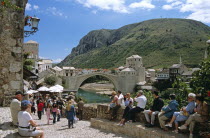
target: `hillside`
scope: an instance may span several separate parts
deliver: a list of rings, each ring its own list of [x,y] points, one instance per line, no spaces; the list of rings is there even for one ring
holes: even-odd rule
[[[58,66],[73,66],[77,68],[111,68],[118,67],[125,64],[125,58],[134,54],[137,54],[143,57],[143,62],[144,66],[149,68],[164,67],[169,66],[174,63],[179,63],[179,55],[181,55],[184,64],[191,66],[195,66],[200,63],[204,56],[204,51],[207,46],[206,43],[210,36],[210,27],[200,22],[192,20],[186,19],[152,19],[154,20],[143,21],[143,22],[127,25],[115,30],[107,30],[105,29],[92,31],[90,32],[80,40],[78,47],[73,48],[71,54],[66,57]]]

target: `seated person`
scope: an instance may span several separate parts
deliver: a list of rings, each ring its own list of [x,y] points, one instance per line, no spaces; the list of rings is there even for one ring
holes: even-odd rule
[[[159,96],[157,91],[154,91],[153,94],[154,98],[155,98],[153,102],[153,104],[150,110],[146,110],[143,112],[145,115],[147,122],[148,123],[144,126],[148,127],[152,127],[154,126],[155,116],[156,115],[159,113],[164,105],[164,102],[163,101]],[[149,116],[149,115],[151,115],[151,122]]]
[[[187,106],[180,109],[182,110],[179,112],[174,112],[173,116],[170,122],[164,126],[171,127],[172,127],[172,123],[175,122],[175,132],[178,133],[178,122],[187,120],[190,115],[194,112],[195,104],[196,106],[195,101],[195,96],[197,96],[193,93],[189,93],[188,96],[188,102],[189,102]]]
[[[143,112],[146,105],[147,99],[143,94],[143,91],[142,90],[138,92],[136,98],[135,96],[134,101],[138,102],[137,103],[137,106],[129,111],[128,114],[128,118],[129,122],[135,122],[135,115],[136,113],[140,113],[142,110]]]
[[[169,97],[171,101],[169,102],[168,106],[163,107],[161,111],[158,115],[158,117],[160,125],[161,128],[166,131],[167,129],[165,126],[165,121],[169,119],[173,116],[174,112],[178,110],[177,109],[178,105],[179,105],[175,99],[175,94],[170,94],[170,95]]]
[[[122,106],[124,102],[123,98],[124,100],[124,96],[123,96],[121,91],[118,91],[116,96],[114,98],[114,103],[116,103],[116,106],[112,108],[111,119],[109,120],[115,120],[117,117],[117,112],[121,106],[121,104]]]
[[[19,111],[18,116],[18,123],[19,121],[18,131],[21,136],[26,136],[31,137],[29,136],[40,138],[44,138],[44,132],[37,127],[35,126],[37,126],[36,122],[32,119],[31,115],[26,111],[28,108],[32,108],[31,107],[30,101],[26,100],[23,100],[21,103],[21,111]],[[34,129],[31,129],[32,128]]]
[[[130,97],[130,93],[127,93],[125,96],[126,100],[125,101],[125,105],[126,107],[124,111],[123,116],[119,124],[117,125],[123,126],[121,125],[125,125],[125,121],[126,117],[127,116],[129,111],[132,109],[133,103],[133,98]]]
[[[114,90],[114,92],[112,92],[111,100],[108,110],[107,108],[107,112],[105,112],[106,114],[110,114],[110,109],[114,108],[117,104],[118,98],[117,94]]]
[[[208,121],[209,117],[208,114],[208,106],[206,102],[204,101],[204,97],[199,95],[197,96],[196,97],[196,108],[194,110],[195,113],[189,116],[190,117],[186,120],[185,124],[180,127],[178,127],[180,130],[187,129],[187,126],[189,126],[190,133],[190,137],[193,137],[193,131],[195,124],[195,122],[203,122]]]

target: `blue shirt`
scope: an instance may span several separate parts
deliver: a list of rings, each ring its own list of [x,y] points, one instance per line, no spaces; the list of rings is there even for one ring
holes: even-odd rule
[[[192,102],[189,102],[187,106],[185,107],[187,112],[190,114],[192,114],[194,111],[194,107],[195,109],[196,105],[194,101],[190,101]]]

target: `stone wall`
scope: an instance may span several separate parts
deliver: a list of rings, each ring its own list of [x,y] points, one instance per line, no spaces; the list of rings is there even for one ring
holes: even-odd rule
[[[24,25],[24,16],[25,6],[27,2],[27,0],[11,0],[11,3],[18,6],[19,7],[24,9],[20,11],[18,11],[13,8],[6,7],[1,4],[0,5],[0,106],[8,106],[11,100],[12,96],[14,96],[15,91],[19,90],[23,90],[23,73],[22,52],[23,41],[24,33],[23,35]]]
[[[85,104],[83,110],[83,119],[86,120],[90,120],[92,118],[96,118],[97,116],[97,104]]]
[[[105,119],[96,118],[92,118],[91,121],[91,127],[108,131],[109,132],[117,133],[126,135],[127,136],[135,138],[185,138],[189,137],[188,135],[178,134],[171,132],[166,132],[157,127],[149,128],[144,127],[144,124],[142,123],[127,123],[126,125],[122,126],[117,125],[117,123],[112,121],[109,121]]]
[[[107,110],[108,110],[109,104],[85,104],[83,111],[83,117],[85,120],[89,120],[92,118],[109,119],[110,119],[110,114],[106,114]],[[144,115],[141,111],[141,113],[136,114],[136,121],[141,122],[146,122],[146,120]],[[122,119],[122,114],[123,116],[124,109],[120,108],[117,113],[117,117],[116,120],[118,121]]]

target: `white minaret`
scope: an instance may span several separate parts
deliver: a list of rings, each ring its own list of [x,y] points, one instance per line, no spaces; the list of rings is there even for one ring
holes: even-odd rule
[[[180,54],[180,63],[178,64],[182,64],[182,59]]]
[[[204,59],[207,59],[208,55],[207,50],[206,48],[204,55]]]

